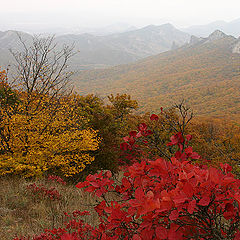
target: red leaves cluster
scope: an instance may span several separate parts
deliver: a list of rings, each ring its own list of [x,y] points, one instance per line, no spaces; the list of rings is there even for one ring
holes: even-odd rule
[[[66,185],[66,183],[61,177],[54,175],[49,175],[48,178],[49,181],[56,182],[62,184],[62,185]]]
[[[221,164],[222,171],[215,168],[194,164],[189,160],[201,158],[198,154],[193,151],[192,147],[187,146],[192,137],[188,134],[185,138],[180,132],[171,137],[169,146],[178,145],[178,150],[171,159],[171,162],[161,158],[153,161],[149,160],[137,162],[128,167],[121,184],[115,186],[115,191],[119,193],[124,202],[120,204],[114,201],[109,204],[104,200],[95,208],[99,215],[100,220],[104,227],[98,231],[102,239],[168,239],[172,240],[183,239],[240,239],[238,230],[239,224],[240,190],[240,181],[234,177],[228,164]],[[149,134],[146,124],[141,124],[138,129],[140,131],[133,131],[129,133],[129,137],[124,138],[125,142],[122,149],[126,151],[133,150],[136,139]],[[84,184],[78,184],[78,187],[84,188],[88,191],[91,183],[84,182]],[[158,121],[157,115],[151,115],[151,121]],[[91,191],[95,194],[98,189]]]
[[[130,166],[126,170],[120,184],[114,183],[111,173],[108,171],[88,176],[86,181],[77,184],[76,186],[99,197],[100,202],[94,209],[98,213],[100,225],[95,228],[83,223],[74,222],[70,222],[68,226],[72,225],[77,228],[70,233],[66,232],[57,238],[39,238],[42,239],[50,239],[75,240],[79,239],[106,240],[115,240],[119,239],[128,240],[149,240],[154,239],[158,240],[209,239],[229,239],[240,240],[240,234],[239,230],[240,224],[240,180],[236,179],[231,172],[231,167],[227,164],[221,164],[221,169],[194,164],[190,160],[201,158],[191,147],[186,145],[192,139],[190,135],[184,137],[180,132],[171,137],[169,146],[178,146],[177,152],[172,156],[170,161],[160,158],[155,160],[147,159],[143,161],[136,161]],[[125,138],[125,143],[121,145],[121,149],[126,151],[133,150],[136,146],[136,139],[151,134],[148,130],[146,124],[141,124],[137,131],[130,132],[128,137]],[[106,195],[110,191],[115,191],[118,196],[117,200],[111,201],[107,201]],[[156,115],[151,116],[152,121],[157,121],[158,119]]]
[[[93,175],[89,175],[86,179],[86,181],[78,183],[76,186],[78,188],[85,188],[85,191],[93,193],[98,197],[101,197],[102,195],[110,190],[114,189],[112,185],[115,182],[111,179],[110,178],[112,177],[112,173],[110,171],[106,171],[104,174],[102,170],[100,173],[97,173]]]
[[[88,224],[87,224],[80,218],[83,216],[89,215],[89,212],[85,211],[81,212],[82,211],[74,211],[72,214],[64,213],[65,216],[65,220],[64,227],[60,228],[49,229],[45,229],[44,233],[35,236],[31,238],[29,237],[23,237],[13,239],[15,240],[31,240],[29,239],[36,240],[53,240],[57,239],[64,240],[86,240],[91,239],[91,236],[95,237],[99,233],[94,233],[96,232],[93,227]]]
[[[36,197],[46,198],[52,200],[58,200],[62,197],[61,196],[57,189],[53,187],[47,188],[46,186],[42,185],[37,186],[34,182],[33,184],[28,185],[27,188],[35,197],[38,196]]]
[[[131,165],[136,162],[145,158],[146,158],[145,154],[146,154],[140,147],[138,143],[139,142],[144,143],[144,145],[148,146],[148,141],[147,137],[153,134],[153,132],[147,128],[149,127],[144,123],[143,123],[138,126],[138,131],[133,131],[129,132],[129,136],[127,136],[123,138],[124,142],[120,144],[120,148],[122,151],[122,157],[120,160],[120,164],[127,165]],[[187,135],[183,137],[181,132],[179,132],[174,135],[170,137],[170,142],[166,145],[170,147],[175,146],[179,147],[177,152],[176,150],[175,157],[182,160],[197,159],[201,158],[200,157],[196,152],[193,152],[192,146],[188,146],[189,142],[192,138],[192,136],[191,135]],[[155,114],[153,114],[149,117],[151,121],[158,121],[159,117]]]

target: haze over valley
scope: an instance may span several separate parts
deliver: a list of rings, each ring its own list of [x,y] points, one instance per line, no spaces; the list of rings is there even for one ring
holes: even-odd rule
[[[110,4],[102,18],[98,17],[98,12],[93,16],[94,10],[86,3],[86,12],[92,11],[90,15],[84,13],[79,9],[80,16],[72,11],[72,17],[66,13],[61,20],[58,12],[51,12],[56,15],[56,19],[50,17],[49,13],[45,12],[45,21],[42,15],[22,14],[26,11],[23,9],[0,26],[0,67],[14,71],[14,59],[9,50],[10,49],[21,51],[20,35],[26,46],[31,44],[33,36],[46,37],[56,33],[55,40],[60,50],[63,45],[73,46],[76,53],[69,61],[69,70],[74,71],[73,82],[76,91],[81,94],[98,94],[104,98],[111,93],[128,93],[138,100],[140,104],[140,112],[158,110],[161,103],[165,108],[185,97],[198,114],[209,115],[220,115],[226,110],[235,115],[239,113],[239,71],[240,19],[236,13],[232,11],[232,15],[216,13],[207,15],[206,9],[201,4],[195,5],[188,0],[185,11],[191,14],[185,16],[175,11],[175,18],[167,17],[174,15],[163,12],[164,8],[174,10],[168,5],[162,4],[163,9],[159,8],[161,18],[151,5],[151,17],[147,14],[123,17],[113,16],[114,11],[124,12],[120,5],[115,6]],[[226,9],[231,6],[219,3],[219,8]],[[214,3],[208,4],[209,12],[215,8]],[[194,10],[198,9],[199,13],[194,17],[190,17]],[[202,11],[206,12],[205,19],[199,15]],[[27,6],[34,12],[33,4]],[[122,5],[127,6],[127,2],[123,1]],[[140,6],[147,6],[143,1]],[[93,0],[97,7],[99,3]],[[62,4],[68,9],[69,5]],[[130,3],[128,7],[134,7]],[[21,17],[22,23],[18,22]],[[179,7],[178,3],[173,3]],[[50,20],[49,24],[45,23]]]

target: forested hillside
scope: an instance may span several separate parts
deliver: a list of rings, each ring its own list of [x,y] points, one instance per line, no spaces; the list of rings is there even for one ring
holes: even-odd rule
[[[239,16],[240,1],[232,0],[215,2],[207,0],[198,1],[116,0],[67,0],[35,0],[10,0],[2,2],[0,10],[0,240],[240,240],[240,20]]]
[[[53,37],[32,39],[32,46],[21,40],[22,48],[11,51],[16,63],[16,73],[14,83],[8,79],[9,70],[0,69],[0,203],[0,239],[28,240],[111,240],[144,240],[227,239],[236,240],[240,239],[240,216],[239,212],[240,200],[240,134],[240,127],[238,122],[210,117],[195,117],[191,109],[180,98],[189,98],[194,108],[205,104],[201,95],[205,85],[215,83],[216,89],[210,87],[206,96],[213,96],[215,102],[207,101],[204,109],[199,109],[200,113],[211,107],[216,105],[220,110],[226,108],[224,115],[239,111],[237,101],[228,106],[224,93],[229,89],[231,100],[238,97],[237,80],[239,76],[239,44],[236,39],[217,31],[206,39],[192,38],[190,44],[183,48],[141,61],[133,65],[127,65],[99,72],[102,78],[95,87],[105,93],[110,90],[131,92],[141,99],[141,112],[148,108],[156,113],[137,114],[138,102],[127,94],[111,94],[107,96],[108,102],[96,95],[90,94],[84,96],[71,91],[70,79],[74,73],[68,69],[68,62],[74,55],[72,46],[65,46],[59,50],[55,44]],[[113,87],[109,87],[110,80],[103,82],[109,77],[116,76]],[[96,75],[92,74],[92,79],[84,83],[89,87]],[[174,100],[178,103],[168,108],[162,105],[170,106]],[[225,83],[219,92],[216,88]],[[221,98],[213,94],[222,94]]]
[[[159,110],[160,106],[166,107],[185,98],[197,114],[206,115],[236,115],[240,113],[240,99],[239,95],[240,91],[239,83],[240,77],[240,53],[233,53],[233,49],[240,40],[217,31],[204,39],[196,39],[191,43],[181,48],[163,53],[156,56],[150,57],[133,64],[119,66],[104,70],[84,71],[75,77],[75,82],[76,88],[80,94],[93,93],[97,93],[103,96],[113,93],[128,93],[138,100],[140,104],[140,112]]]

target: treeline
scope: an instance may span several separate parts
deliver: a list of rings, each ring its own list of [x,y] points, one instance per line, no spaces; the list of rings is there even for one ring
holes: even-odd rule
[[[67,62],[74,54],[72,48],[66,46],[59,50],[53,38],[42,39],[34,37],[32,46],[27,47],[19,35],[23,48],[21,52],[11,51],[17,63],[17,75],[13,82],[9,82],[6,70],[0,70],[0,175],[18,175],[26,177],[40,176],[46,174],[55,174],[61,176],[70,177],[77,180],[89,173],[95,172],[101,169],[107,169],[117,172],[120,164],[128,164],[128,159],[123,160],[120,145],[131,129],[138,129],[140,123],[147,124],[154,134],[149,134],[144,141],[139,143],[147,154],[151,154],[151,157],[159,157],[169,158],[175,150],[167,144],[171,136],[181,131],[182,135],[189,134],[193,135],[192,143],[193,149],[203,157],[197,160],[200,163],[217,166],[219,162],[227,162],[234,166],[234,170],[238,173],[239,169],[240,149],[239,145],[240,137],[238,124],[223,119],[207,118],[195,118],[183,102],[168,109],[162,109],[157,113],[158,121],[149,121],[150,113],[142,114],[137,114],[138,103],[126,94],[109,95],[107,102],[98,96],[93,95],[81,96],[70,90],[69,80],[73,73],[68,70]],[[151,147],[149,152],[146,147],[146,143]]]
[[[199,115],[209,116],[218,116],[220,117],[229,115],[236,120],[239,118],[239,77],[240,73],[239,69],[240,55],[231,53],[231,47],[235,44],[235,40],[227,37],[212,42],[181,48],[175,51],[169,51],[153,57],[148,58],[130,65],[122,65],[110,68],[79,72],[74,78],[77,90],[83,94],[90,92],[97,92],[103,95],[111,93],[128,93],[139,101],[140,111],[144,112],[149,111],[155,111],[159,110],[159,102],[164,107],[168,107],[186,97],[189,103]]]
[[[74,93],[55,96],[49,93],[40,93],[35,90],[31,91],[26,91],[14,89],[9,86],[6,71],[0,71],[0,107],[1,105],[0,134],[1,141],[0,148],[0,175],[18,175],[26,177],[38,176],[45,174],[55,174],[67,177],[79,176],[79,173],[83,171],[87,164],[91,164],[86,172],[95,171],[99,169],[110,169],[116,172],[119,146],[121,139],[127,131],[129,126],[127,120],[132,110],[137,108],[137,102],[133,100],[127,94],[123,95],[109,96],[109,105],[105,105],[102,99],[96,96],[91,95],[85,96],[80,96]]]
[[[145,148],[146,142],[137,143],[152,157],[159,157],[170,158],[174,150],[171,146],[167,146],[171,136],[181,131],[183,135],[191,134],[193,137],[191,141],[194,151],[198,152],[202,157],[198,162],[210,165],[218,166],[219,162],[227,162],[234,166],[234,171],[239,172],[240,146],[239,124],[222,119],[208,118],[195,118],[190,109],[182,103],[157,113],[158,121],[151,121],[149,112],[141,115],[136,113],[138,103],[127,94],[119,95],[110,95],[106,104],[100,97],[93,95],[81,96],[73,93],[56,97],[46,93],[41,95],[35,91],[31,92],[13,89],[9,86],[6,72],[1,70],[0,95],[1,112],[0,133],[1,140],[0,151],[0,175],[19,175],[27,177],[37,176],[45,174],[55,174],[66,177],[79,178],[102,169],[108,169],[117,173],[119,165],[131,163],[126,160],[122,161],[121,144],[132,129],[138,129],[139,124],[145,123],[154,134],[147,135],[145,140],[148,144],[149,149]]]

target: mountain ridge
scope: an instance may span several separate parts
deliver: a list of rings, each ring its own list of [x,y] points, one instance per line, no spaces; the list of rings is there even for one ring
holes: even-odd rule
[[[235,37],[239,37],[240,35],[240,18],[229,22],[223,21],[216,21],[208,24],[202,25],[194,25],[187,28],[181,28],[181,30],[195,36],[200,37],[206,37],[210,34],[215,30],[218,29],[229,35],[233,35]]]
[[[187,44],[180,48],[143,59],[133,64],[123,65],[103,70],[89,71],[84,71],[75,77],[75,82],[76,88],[80,94],[94,93],[104,96],[114,93],[126,93],[130,94],[139,101],[141,107],[139,111],[158,111],[161,106],[166,107],[179,101],[183,98],[188,98],[189,103],[198,114],[203,115],[221,115],[227,109],[230,114],[240,114],[240,86],[239,82],[240,74],[240,69],[239,65],[240,59],[240,54],[232,52],[239,40],[231,36],[219,34],[216,39],[217,32],[195,44]]]
[[[141,29],[133,30],[122,33],[117,33],[104,36],[95,36],[87,33],[78,35],[72,34],[57,36],[55,40],[61,44],[71,45],[74,43],[76,51],[80,50],[80,54],[74,56],[71,61],[74,70],[84,70],[86,65],[90,68],[95,68],[97,65],[110,66],[133,62],[145,57],[157,54],[171,49],[174,40],[179,47],[189,41],[190,35],[179,30],[170,24],[166,24],[158,26],[151,25]],[[15,47],[16,37],[7,35],[14,33],[15,31],[5,32],[0,34],[0,48],[6,49]],[[30,35],[26,33],[22,33],[23,37],[29,38]],[[2,61],[0,61],[0,65],[4,65]]]

